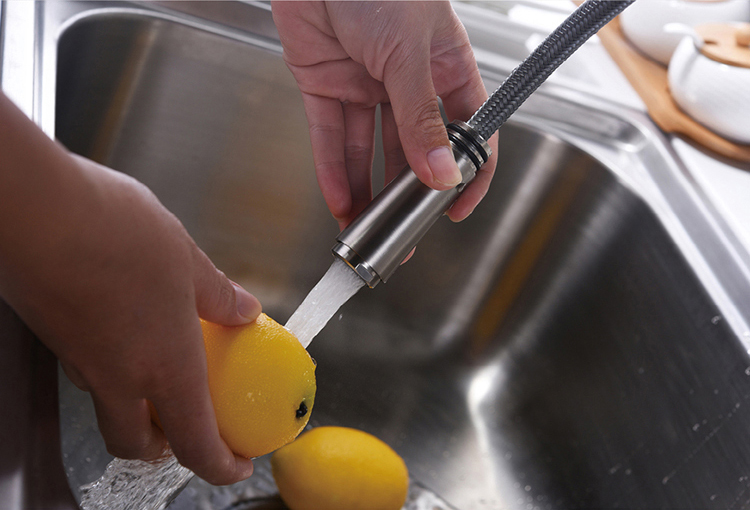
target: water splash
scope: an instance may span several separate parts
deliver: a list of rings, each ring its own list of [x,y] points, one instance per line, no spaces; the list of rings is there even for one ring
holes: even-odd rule
[[[108,465],[104,474],[99,480],[81,487],[82,495],[81,506],[82,510],[163,510],[171,503],[194,476],[192,472],[179,464],[171,453],[157,462],[115,459]],[[250,479],[230,486],[214,487],[197,477],[185,491],[192,508],[209,510],[288,510],[279,496],[271,471],[269,458],[256,459],[255,472]],[[415,480],[410,479],[408,496],[402,510],[457,510],[453,506]]]
[[[343,304],[347,302],[365,283],[345,262],[336,258],[326,273],[310,292],[285,325],[300,341],[306,349],[313,339],[323,328]]]
[[[81,509],[89,510],[164,510],[187,484],[195,474],[181,465],[169,450],[165,456],[156,461],[126,460],[117,458],[108,464],[102,477],[91,483],[81,487]]]

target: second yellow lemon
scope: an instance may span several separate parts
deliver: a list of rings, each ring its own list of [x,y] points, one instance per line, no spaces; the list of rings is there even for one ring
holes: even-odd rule
[[[282,326],[262,313],[256,321],[246,326],[228,327],[202,321],[202,326],[207,357],[209,387],[221,436],[235,453],[250,458],[269,453],[294,440],[307,423],[313,406],[316,386],[314,361],[294,336]]]
[[[400,510],[406,500],[408,489],[408,472],[404,461],[386,443],[363,431],[342,427],[317,427],[303,434],[297,440],[275,452],[271,459],[272,472],[282,498],[290,510]]]

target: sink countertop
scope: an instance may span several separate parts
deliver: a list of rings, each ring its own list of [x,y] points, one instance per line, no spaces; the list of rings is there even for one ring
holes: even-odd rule
[[[671,144],[689,172],[689,177],[697,186],[699,190],[725,218],[746,248],[750,251],[750,164],[735,163],[724,160],[678,136],[668,135]],[[645,105],[595,35],[549,78],[550,82],[575,88],[641,112],[647,111]],[[526,46],[529,52],[576,7],[570,0],[522,0],[487,3],[480,2],[456,5],[460,17],[464,9],[490,9],[514,24],[526,27],[529,31],[526,41]],[[489,58],[480,47],[477,59]],[[507,31],[508,27],[499,27]]]

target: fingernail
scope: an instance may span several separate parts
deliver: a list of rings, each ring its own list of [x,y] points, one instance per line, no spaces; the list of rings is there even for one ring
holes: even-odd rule
[[[434,178],[438,182],[444,185],[454,187],[461,183],[462,176],[453,156],[452,150],[448,147],[443,146],[431,150],[427,155],[427,159]]]
[[[237,311],[241,316],[250,320],[255,320],[262,311],[262,307],[258,299],[237,284],[233,282],[232,283],[235,290],[236,302]]]

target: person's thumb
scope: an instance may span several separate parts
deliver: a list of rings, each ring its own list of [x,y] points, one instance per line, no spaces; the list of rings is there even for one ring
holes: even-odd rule
[[[246,324],[256,319],[263,309],[257,298],[229,279],[220,271],[219,271],[202,251],[197,250],[195,268],[195,295],[197,311],[200,317],[214,323],[230,326]]]
[[[409,51],[397,50],[385,64],[383,80],[388,93],[404,154],[412,169],[423,183],[431,187],[442,190],[454,187],[461,182],[461,174],[455,161],[440,111],[437,97],[432,80],[428,48]]]

